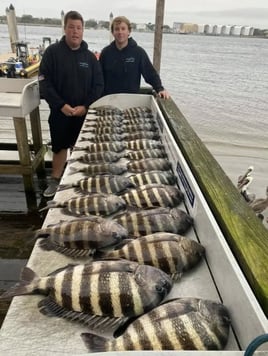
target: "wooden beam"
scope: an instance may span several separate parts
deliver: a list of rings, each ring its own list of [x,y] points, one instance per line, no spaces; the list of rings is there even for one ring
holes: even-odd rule
[[[176,142],[181,150],[206,200],[234,255],[264,312],[268,317],[268,231],[257,217],[251,208],[247,204],[239,192],[187,121],[172,99],[168,100],[158,99],[159,105]]]
[[[160,73],[161,58],[162,46],[162,36],[163,26],[164,14],[165,0],[157,0],[156,3],[156,7],[155,26],[154,47],[153,64],[158,73]]]

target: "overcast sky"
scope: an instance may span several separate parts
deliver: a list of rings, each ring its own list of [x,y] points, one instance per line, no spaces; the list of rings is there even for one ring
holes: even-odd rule
[[[263,29],[268,27],[268,0],[175,0],[165,0],[165,12],[164,23],[170,26],[175,22],[190,22],[200,24],[208,23],[215,24],[224,24],[252,26]],[[16,15],[21,16],[24,14],[29,14],[35,17],[45,17],[60,18],[61,11],[77,10],[82,14],[85,20],[91,19],[100,20],[108,20],[110,12],[115,16],[122,15],[127,16],[131,22],[140,23],[155,23],[155,16],[156,0],[58,0],[54,1],[50,0],[42,2],[38,0],[14,0],[12,1],[0,0],[1,7],[0,14],[5,16],[5,10],[11,4],[15,7]]]

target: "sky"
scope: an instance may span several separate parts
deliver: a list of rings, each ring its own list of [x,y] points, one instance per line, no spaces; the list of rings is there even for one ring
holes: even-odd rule
[[[187,22],[201,24],[210,24],[233,25],[252,26],[256,28],[268,29],[268,0],[183,0],[165,0],[165,7],[164,24],[172,26],[174,22]],[[71,0],[58,0],[54,3],[50,0],[42,2],[37,0],[11,0],[13,1],[0,0],[0,15],[5,15],[6,10],[11,4],[14,6],[17,17],[26,14],[43,18],[47,17],[52,18],[60,18],[62,10],[65,13],[70,10],[76,10],[80,12],[85,19],[105,20],[109,21],[109,16],[112,11],[114,16],[123,15],[129,18],[130,21],[136,23],[155,23],[155,12],[157,0]],[[42,7],[45,3],[47,7]]]

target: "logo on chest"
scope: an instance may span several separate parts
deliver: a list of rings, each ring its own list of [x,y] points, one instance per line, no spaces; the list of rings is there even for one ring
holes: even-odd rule
[[[135,58],[133,57],[128,57],[126,58],[125,59],[125,63],[134,63],[135,62]]]
[[[79,67],[82,68],[88,68],[89,66],[87,62],[79,62]]]

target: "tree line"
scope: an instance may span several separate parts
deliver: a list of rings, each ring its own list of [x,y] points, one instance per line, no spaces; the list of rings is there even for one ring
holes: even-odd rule
[[[30,15],[25,14],[20,17],[16,16],[17,23],[20,24],[43,25],[46,26],[61,26],[61,19],[55,18],[40,18],[34,17]],[[85,28],[99,29],[100,28],[109,29],[110,22],[101,20],[102,21],[97,21],[94,19],[89,19],[85,21]],[[155,26],[153,25],[155,24],[148,23],[146,26],[148,30],[154,31]],[[0,16],[0,23],[5,23],[8,21],[7,20],[6,16]],[[137,28],[137,27],[136,23],[131,23],[133,31]],[[169,31],[170,27],[168,25],[164,25],[164,30]]]

